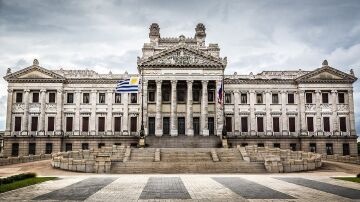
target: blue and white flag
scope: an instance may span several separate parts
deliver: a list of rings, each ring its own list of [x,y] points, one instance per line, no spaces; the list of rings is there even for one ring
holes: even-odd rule
[[[139,89],[139,85],[140,81],[139,77],[132,77],[129,79],[121,80],[117,83],[116,90],[117,93],[137,93]]]

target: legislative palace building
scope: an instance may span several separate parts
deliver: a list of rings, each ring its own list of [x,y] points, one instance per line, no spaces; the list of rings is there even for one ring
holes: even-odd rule
[[[181,141],[181,138],[194,138],[194,141],[206,141],[210,137],[221,139],[225,137],[231,147],[250,145],[255,145],[316,152],[324,154],[357,155],[354,109],[353,84],[357,79],[352,70],[348,74],[330,66],[326,60],[312,71],[297,70],[285,71],[265,71],[255,74],[251,73],[246,75],[237,73],[223,75],[228,61],[226,57],[220,57],[220,49],[217,43],[205,43],[206,34],[204,25],[200,23],[195,27],[195,36],[191,38],[182,36],[171,38],[161,38],[159,24],[154,23],[150,26],[149,41],[143,45],[142,56],[137,58],[137,66],[139,74],[100,74],[93,70],[51,70],[44,67],[35,59],[32,65],[15,72],[9,68],[4,78],[8,83],[7,109],[6,114],[6,128],[3,137],[3,156],[15,156],[94,148],[121,144],[134,146],[138,145],[141,126],[144,125],[145,142],[153,138],[173,138],[173,141]],[[141,77],[140,93],[116,93],[117,82],[135,76]],[[224,80],[223,97],[218,91]],[[224,126],[228,135],[222,132]]]

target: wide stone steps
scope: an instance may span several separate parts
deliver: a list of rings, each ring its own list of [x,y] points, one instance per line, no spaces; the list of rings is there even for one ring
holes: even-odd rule
[[[229,148],[231,149],[219,149],[217,152],[218,156],[220,161],[227,162],[239,160],[243,160],[243,159],[238,149],[234,148]]]
[[[148,148],[144,149],[132,149],[132,151],[130,157],[130,161],[147,162],[152,162],[154,161],[155,153],[155,148]]]
[[[148,147],[155,148],[217,148],[221,147],[221,141],[219,137],[217,136],[163,136],[159,137],[153,136],[147,136],[146,139],[146,144]]]

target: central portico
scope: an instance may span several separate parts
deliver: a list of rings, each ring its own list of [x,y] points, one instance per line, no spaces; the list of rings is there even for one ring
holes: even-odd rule
[[[226,58],[220,58],[219,55],[220,50],[217,44],[210,44],[205,47],[205,38],[206,36],[204,24],[199,23],[196,28],[196,33],[194,38],[186,38],[182,35],[177,38],[160,38],[160,27],[154,22],[150,27],[150,43],[144,43],[142,58],[138,58],[138,69],[143,79],[143,110],[145,134],[158,136],[167,135],[175,136],[180,135],[188,135],[186,136],[201,135],[205,136],[214,135],[220,135],[223,123],[222,109],[217,102],[217,88],[222,80],[225,67],[226,67]]]

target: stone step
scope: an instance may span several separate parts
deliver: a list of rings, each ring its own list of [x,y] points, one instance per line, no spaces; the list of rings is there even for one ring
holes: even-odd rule
[[[152,148],[216,148],[221,147],[221,141],[219,137],[217,136],[163,136],[159,137],[153,136],[147,136],[146,139],[146,145],[147,145]]]

